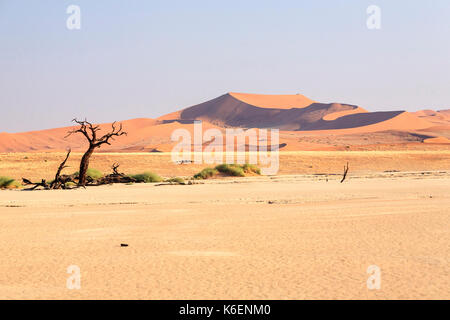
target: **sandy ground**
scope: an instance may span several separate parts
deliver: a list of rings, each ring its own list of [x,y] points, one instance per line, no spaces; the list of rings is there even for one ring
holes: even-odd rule
[[[279,169],[278,174],[284,175],[289,174],[342,174],[344,165],[348,162],[352,173],[374,173],[386,171],[427,171],[450,170],[450,150],[399,150],[395,151],[296,151],[288,152],[284,151],[279,153]],[[209,165],[205,164],[188,164],[178,165],[172,162],[170,153],[95,153],[92,158],[90,167],[101,170],[105,174],[111,173],[111,164],[120,163],[119,171],[129,174],[151,171],[165,177],[173,177],[177,176],[188,177],[193,175]],[[39,182],[43,178],[52,180],[60,163],[65,157],[66,153],[0,153],[0,176],[7,176],[19,180],[23,177]],[[69,167],[63,173],[70,174],[77,171],[82,153],[73,153],[67,163]]]
[[[440,172],[405,173],[353,174],[342,184],[334,177],[297,175],[217,180],[187,186],[117,185],[65,191],[0,191],[0,299],[136,298],[141,299],[368,299],[450,298],[450,172]],[[81,290],[66,289],[67,268],[72,264],[81,268]],[[366,283],[368,278],[367,267],[376,264],[381,270],[381,290],[368,290]],[[120,243],[127,243],[130,247],[120,247]]]

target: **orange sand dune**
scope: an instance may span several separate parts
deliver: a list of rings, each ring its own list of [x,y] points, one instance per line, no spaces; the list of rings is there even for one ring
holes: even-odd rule
[[[414,113],[416,116],[420,118],[428,121],[438,125],[450,125],[450,110],[442,110],[438,111],[430,110],[421,110]]]
[[[450,139],[448,139],[444,137],[437,137],[433,138],[429,138],[424,140],[424,143],[429,143],[446,144],[450,144]]]
[[[328,104],[314,102],[306,106],[302,105],[302,108],[277,108],[276,106],[283,105],[284,99],[289,99],[284,96],[268,96],[265,107],[258,107],[238,99],[232,94],[226,94],[212,100],[182,110],[181,114],[181,118],[186,120],[190,119],[205,120],[220,126],[232,127],[257,128],[278,128],[282,130],[317,130],[319,126],[330,125],[330,121],[324,121],[323,118],[329,114],[340,113],[345,111],[352,112],[359,107],[355,106],[336,103]],[[269,109],[272,102],[277,105]],[[267,97],[260,95],[258,98]],[[377,118],[372,121],[380,121]],[[356,123],[351,126],[359,126]],[[296,96],[287,96],[292,98]]]
[[[257,107],[264,108],[288,109],[295,108],[303,108],[308,106],[316,102],[300,94],[292,95],[270,95],[256,94],[236,93],[230,92],[229,95],[230,95],[238,100]]]
[[[171,134],[177,129],[187,129],[192,135],[193,131],[193,124],[182,124],[178,122],[165,123],[159,122],[153,119],[134,119],[121,122],[124,129],[128,134],[117,138],[111,146],[103,145],[100,151],[148,152],[155,151],[167,151],[170,146],[174,144],[171,140]],[[87,146],[85,138],[80,134],[76,134],[66,137],[68,132],[76,127],[64,127],[62,128],[13,134],[7,133],[0,133],[0,152],[23,152],[46,151],[61,151],[70,148],[75,151],[85,150]],[[99,135],[111,129],[111,123],[100,125],[101,129]],[[204,130],[216,127],[204,121],[203,126]]]
[[[337,128],[332,130],[329,124],[329,130],[318,130],[308,131],[304,133],[327,134],[333,135],[344,134],[353,134],[367,132],[372,132],[392,130],[407,131],[411,131],[423,129],[431,127],[433,124],[425,120],[419,118],[408,112],[377,112],[368,114],[362,113],[354,114],[342,117],[337,119],[342,125],[341,129]],[[350,127],[359,123],[363,123],[368,120],[375,122],[364,126],[360,126]],[[395,115],[386,119],[387,116],[391,116],[393,114]],[[365,120],[363,117],[369,118]],[[380,121],[373,121],[378,120]]]
[[[448,125],[440,125],[434,126],[420,130],[417,130],[421,133],[422,133],[433,136],[441,136],[450,139],[450,124]]]
[[[352,114],[363,113],[367,113],[368,111],[360,107],[355,107],[357,108],[353,109],[341,111],[336,112],[325,115],[322,119],[328,121],[332,121],[344,116]]]
[[[164,121],[162,120],[167,120],[180,119],[181,117],[181,111],[177,111],[170,113],[157,118],[157,120]]]
[[[397,143],[422,142],[426,139],[442,137],[439,141],[450,138],[450,110],[433,111],[427,110],[411,113],[401,111],[381,112],[370,112],[358,106],[338,103],[320,103],[301,95],[266,95],[235,93],[229,93],[194,106],[162,116],[156,119],[134,119],[121,122],[128,135],[117,139],[112,146],[105,146],[99,151],[130,152],[169,152],[176,143],[171,141],[171,135],[175,129],[186,129],[193,135],[193,120],[203,120],[203,131],[212,128],[216,128],[222,131],[229,127],[252,128],[275,128],[281,130],[280,143],[282,150],[333,150],[342,146],[355,145],[362,142],[356,135],[378,132],[398,132],[395,134],[387,133],[382,136],[366,135],[362,144],[367,145],[380,143],[389,143],[388,138],[393,137]],[[65,127],[56,129],[19,133],[0,133],[0,152],[62,151],[70,147],[75,151],[84,150],[87,145],[83,136],[75,135],[65,138],[67,132],[75,127]],[[301,137],[328,136],[330,139],[306,140]],[[101,124],[102,132],[110,129],[110,124]],[[336,136],[347,135],[342,141],[336,144]],[[352,139],[348,135],[355,135]]]

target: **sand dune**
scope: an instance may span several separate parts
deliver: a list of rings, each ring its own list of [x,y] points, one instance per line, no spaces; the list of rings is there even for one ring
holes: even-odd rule
[[[369,112],[368,111],[360,107],[356,107],[356,108],[348,110],[339,111],[332,113],[330,113],[322,117],[322,119],[328,121],[332,121],[342,117],[345,116],[352,114],[365,113]]]
[[[262,108],[280,109],[303,108],[308,106],[316,102],[300,94],[292,95],[270,95],[254,94],[238,93],[230,92],[229,95],[247,104]]]
[[[214,128],[224,131],[228,127],[253,128],[276,128],[281,130],[280,143],[284,150],[329,150],[341,148],[334,142],[336,136],[355,135],[353,142],[347,138],[349,146],[358,145],[358,134],[393,131],[404,132],[404,143],[411,143],[410,136],[423,131],[423,137],[418,142],[422,142],[426,139],[434,139],[427,142],[439,141],[443,144],[450,136],[450,110],[435,111],[427,110],[411,113],[401,111],[381,112],[370,112],[358,106],[338,103],[320,103],[301,95],[266,95],[235,93],[228,93],[203,103],[153,119],[135,119],[123,121],[123,126],[129,135],[118,138],[112,146],[105,146],[99,151],[138,152],[147,152],[170,151],[175,144],[169,137],[174,130],[184,128],[192,133],[194,120],[203,120],[203,130]],[[81,135],[75,135],[65,138],[66,134],[73,126],[54,129],[20,133],[0,133],[0,152],[17,152],[62,151],[70,147],[76,151],[85,150],[86,143]],[[314,135],[321,137],[326,135],[331,138],[320,143],[312,141],[304,141],[304,137],[310,137]],[[365,145],[379,143],[370,136],[366,135]],[[102,130],[107,130],[111,124],[101,124]],[[397,139],[395,143],[403,143]]]
[[[425,143],[429,143],[446,144],[450,144],[450,139],[448,139],[444,137],[437,137],[433,138],[429,138],[424,140]]]
[[[175,143],[171,141],[171,135],[174,130],[183,128],[193,133],[193,124],[183,124],[176,121],[165,123],[152,119],[134,119],[121,122],[124,130],[129,133],[125,136],[116,139],[112,146],[103,145],[100,151],[111,151],[136,152],[151,151],[156,148],[162,151],[169,151]],[[45,151],[62,151],[70,147],[75,151],[86,150],[87,144],[83,135],[73,135],[66,137],[68,132],[76,127],[64,127],[62,128],[13,134],[5,133],[0,133],[0,152],[22,152]],[[101,130],[99,134],[108,131],[111,127],[110,123],[100,124]],[[216,127],[214,125],[204,122],[203,127],[205,130]]]
[[[332,122],[322,122],[317,128],[314,133],[331,134],[353,134],[367,132],[374,132],[390,130],[395,130],[408,132],[432,127],[434,125],[426,120],[424,120],[419,118],[408,112],[402,111],[395,112],[383,112],[363,113],[353,114],[341,117]],[[361,126],[357,126],[358,123],[365,124]]]
[[[209,165],[196,163],[178,164],[172,161],[170,152],[175,143],[169,138],[175,129],[185,129],[193,134],[194,120],[201,119],[203,130],[214,128],[222,131],[230,127],[255,128],[280,127],[279,175],[204,180],[188,185],[147,184],[115,185],[64,190],[25,192],[14,190],[0,190],[0,240],[4,245],[0,247],[0,299],[372,299],[449,299],[449,234],[450,178],[450,110],[417,112],[370,112],[358,106],[338,103],[320,103],[299,95],[262,95],[230,93],[209,101],[154,119],[141,118],[123,121],[123,129],[129,133],[93,155],[90,166],[108,174],[113,163],[120,163],[120,172],[132,174],[151,170],[165,177],[190,177]],[[0,133],[0,174],[19,180],[22,176],[36,181],[53,179],[56,169],[66,154],[61,152],[70,146],[74,151],[68,161],[64,174],[77,171],[86,143],[81,135],[65,136],[73,126],[53,129],[21,133]],[[81,272],[81,290],[67,290],[67,266],[78,265]],[[367,289],[367,267],[378,265],[382,273],[381,290]],[[350,171],[345,183],[340,183],[344,163],[349,163]],[[104,123],[100,134],[109,129],[111,124]],[[203,141],[204,147],[212,141]]]
[[[302,104],[302,108],[294,107],[286,108],[286,102],[297,96],[272,96],[268,98],[264,107],[253,105],[246,103],[252,99],[241,100],[237,99],[235,95],[229,94],[225,95],[198,105],[185,109],[181,113],[181,119],[196,119],[205,120],[223,126],[254,128],[278,128],[282,130],[315,130],[322,125],[328,124],[334,121],[324,121],[324,117],[331,114],[342,114],[346,111],[349,113],[364,111],[356,106],[335,103],[327,104],[314,102],[307,105]],[[348,125],[355,126],[366,125],[356,123],[360,119],[355,119],[355,123],[350,124],[345,123],[340,125]],[[283,106],[281,108],[273,107],[271,108],[267,107],[270,103]],[[265,96],[258,96],[259,101]],[[372,121],[380,121],[377,117]],[[254,104],[258,101],[252,101]]]
[[[418,117],[434,124],[435,125],[450,125],[450,110],[441,110],[437,111],[431,110],[423,110],[413,113]]]

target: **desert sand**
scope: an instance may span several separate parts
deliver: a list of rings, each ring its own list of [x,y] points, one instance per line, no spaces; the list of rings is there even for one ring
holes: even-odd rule
[[[301,95],[270,95],[235,93],[228,93],[214,99],[164,115],[156,119],[143,118],[121,121],[128,135],[120,137],[113,145],[101,147],[103,152],[170,152],[177,142],[171,141],[171,134],[177,129],[185,129],[192,133],[194,120],[202,120],[203,131],[213,128],[225,132],[226,128],[237,127],[245,129],[252,128],[275,128],[280,130],[281,151],[300,151],[309,150],[322,151],[351,149],[356,150],[363,148],[367,150],[397,150],[411,147],[426,149],[425,143],[429,142],[440,145],[442,149],[450,150],[450,118],[448,110],[424,110],[413,113],[398,111],[370,112],[359,106],[341,103],[320,103]],[[84,151],[86,147],[84,137],[80,135],[65,136],[74,127],[62,127],[52,129],[28,132],[14,133],[0,132],[0,152],[50,152],[63,151],[70,147],[74,151]],[[100,124],[103,131],[110,129],[110,124]]]
[[[252,94],[244,93],[230,92],[228,94],[236,99],[251,105],[262,108],[276,108],[283,109],[300,108],[304,108],[316,102],[305,96],[300,94],[292,95],[284,95]]]
[[[449,299],[450,275],[450,194],[450,172],[444,171],[423,173],[405,172],[351,174],[341,185],[337,176],[294,175],[217,180],[207,181],[203,184],[159,186],[153,184],[105,186],[74,190],[24,192],[20,191],[0,191],[0,242],[0,299],[128,299],[414,299]],[[75,264],[81,269],[81,290],[66,289],[67,268]],[[381,290],[369,290],[365,284],[369,276],[366,272],[369,265],[377,265],[381,270]]]
[[[442,144],[426,144],[427,149],[386,151],[383,145],[378,147],[382,150],[338,151],[287,151],[279,152],[279,175],[303,174],[325,176],[342,175],[344,164],[349,163],[351,173],[364,174],[374,174],[386,172],[413,172],[450,171],[450,149],[442,151]],[[180,165],[172,162],[170,153],[94,153],[89,167],[97,169],[106,174],[111,173],[111,167],[115,162],[120,164],[119,171],[128,174],[134,174],[149,171],[154,172],[166,178],[179,177],[191,177],[209,165],[205,164],[186,164]],[[48,180],[53,179],[57,168],[65,157],[65,153],[0,153],[0,176],[7,176],[20,181],[22,177],[38,182],[43,178]],[[67,163],[68,167],[62,173],[71,174],[77,171],[82,154],[73,152]]]
[[[119,171],[128,174],[152,171],[166,178],[181,177],[188,179],[208,165],[190,163],[178,165],[171,161],[171,134],[177,129],[185,129],[192,133],[194,120],[202,120],[203,131],[214,128],[222,132],[227,128],[280,128],[279,170],[277,175],[213,179],[186,185],[149,184],[113,185],[71,190],[38,191],[0,190],[0,299],[374,299],[450,299],[450,110],[370,112],[358,106],[338,103],[320,103],[301,95],[265,95],[228,93],[215,99],[153,119],[135,119],[123,121],[123,129],[129,133],[92,155],[90,167],[109,174],[113,163],[120,163]],[[0,176],[37,181],[52,179],[69,146],[73,151],[63,174],[76,172],[86,144],[82,135],[65,136],[71,127],[53,129],[20,133],[0,133]],[[77,265],[81,271],[81,290],[67,290],[68,266]],[[377,265],[381,271],[381,290],[369,290],[367,267]],[[347,180],[340,184],[343,168],[348,162],[350,170]],[[104,133],[111,125],[101,124]],[[204,140],[203,147],[213,142]]]

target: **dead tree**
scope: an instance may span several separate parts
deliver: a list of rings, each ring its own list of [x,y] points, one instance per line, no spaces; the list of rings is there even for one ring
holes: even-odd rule
[[[49,190],[49,186],[44,178],[40,181],[42,182],[34,183],[27,179],[23,178],[22,177],[23,184],[26,185],[32,185],[34,186],[23,190],[27,191],[31,191],[36,189],[39,187],[41,187],[45,189],[45,190]]]
[[[345,180],[346,179],[349,168],[349,166],[348,161],[345,167],[344,165],[344,171],[342,180],[339,182],[343,183]]]
[[[112,127],[111,131],[107,133],[100,137],[96,134],[100,131],[100,126],[92,124],[86,120],[82,121],[75,119],[72,121],[80,125],[80,128],[70,131],[66,137],[76,133],[80,133],[84,135],[88,142],[89,146],[87,150],[84,154],[81,160],[80,165],[78,182],[78,186],[85,187],[87,178],[86,177],[87,171],[89,167],[89,162],[91,157],[95,150],[95,149],[99,148],[104,144],[110,145],[110,141],[119,136],[128,134],[122,130],[122,125],[121,123],[117,129],[116,122],[112,123]]]
[[[64,160],[60,165],[55,175],[55,179],[54,180],[50,185],[50,189],[59,189],[64,184],[65,186],[65,181],[61,181],[61,173],[63,169],[67,168],[66,163],[71,153],[71,149],[69,149],[65,159]]]
[[[73,176],[61,175],[62,170],[67,167],[66,164],[71,152],[70,148],[64,160],[59,166],[57,171],[55,175],[55,179],[50,183],[47,183],[45,179],[42,179],[41,182],[37,182],[35,183],[25,178],[22,179],[24,185],[29,185],[34,186],[24,190],[34,190],[40,187],[44,188],[45,190],[58,189],[66,189],[66,182],[73,182]]]
[[[120,172],[119,174],[118,169],[120,165],[119,163],[114,163],[112,166],[113,174],[118,175],[120,175]]]
[[[103,177],[90,184],[91,185],[100,185],[118,183],[132,183],[136,182],[136,179],[119,172],[118,169],[120,165],[118,163],[114,163],[112,166],[113,173]]]

